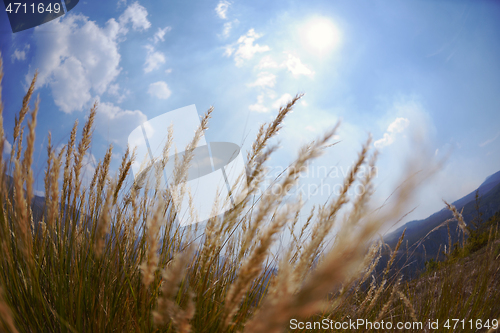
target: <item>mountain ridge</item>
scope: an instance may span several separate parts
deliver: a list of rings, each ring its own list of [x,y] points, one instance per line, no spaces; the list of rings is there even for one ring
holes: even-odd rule
[[[436,230],[432,231],[444,222],[453,217],[452,212],[444,208],[424,219],[411,221],[393,231],[384,237],[385,242],[393,249],[394,249],[404,230],[406,230],[404,239],[395,263],[396,268],[406,267],[407,272],[406,277],[414,277],[417,272],[425,267],[425,262],[431,258],[441,258],[444,246],[448,246],[449,242],[448,229],[446,225]],[[487,220],[497,212],[500,211],[500,171],[487,177],[484,182],[480,184],[478,188],[461,198],[451,203],[456,207],[458,211],[462,211],[462,215],[467,225],[470,225],[472,220],[477,219],[476,200],[476,191],[479,196],[479,211],[482,215],[481,218],[483,222]],[[457,221],[453,221],[449,223],[449,232],[452,240],[452,244],[462,240]],[[402,250],[406,246],[411,255],[412,261],[409,263]],[[385,253],[379,264],[379,268],[384,267],[387,262],[387,254]]]
[[[500,171],[499,171],[489,176],[480,184],[478,188],[452,203],[459,211],[467,204],[475,199],[476,191],[481,197],[487,193],[500,183]],[[426,219],[413,220],[406,223],[402,226],[389,233],[385,237],[387,243],[391,242],[395,239],[398,240],[402,233],[404,229],[407,229],[407,232],[415,227],[419,227],[421,223],[425,223],[430,221],[428,220],[441,219],[445,216],[451,217],[451,212],[444,207],[444,208],[430,215]]]

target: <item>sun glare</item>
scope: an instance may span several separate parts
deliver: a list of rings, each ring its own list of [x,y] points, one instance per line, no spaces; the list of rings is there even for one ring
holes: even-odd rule
[[[301,29],[302,41],[308,51],[315,53],[319,55],[324,55],[330,52],[338,46],[340,42],[341,36],[340,32],[333,22],[327,18],[321,17],[317,18],[314,18],[305,23]]]

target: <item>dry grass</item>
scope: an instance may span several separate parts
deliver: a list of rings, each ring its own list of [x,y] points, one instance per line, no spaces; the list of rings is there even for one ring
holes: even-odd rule
[[[403,234],[383,273],[375,272],[384,244],[375,240],[381,226],[402,216],[422,178],[414,167],[407,170],[409,176],[395,192],[390,207],[384,210],[374,210],[370,203],[377,155],[368,138],[345,180],[340,195],[321,206],[312,209],[303,224],[299,223],[300,212],[304,209],[300,198],[288,198],[288,192],[297,184],[300,172],[329,146],[338,126],[300,150],[295,160],[276,181],[281,191],[264,190],[261,195],[256,195],[266,174],[266,163],[277,147],[270,144],[301,94],[280,109],[275,120],[262,126],[248,156],[247,171],[248,193],[239,204],[222,216],[212,218],[205,225],[201,238],[196,239],[198,223],[181,229],[177,223],[172,196],[191,195],[181,187],[176,194],[162,190],[148,179],[132,179],[130,172],[136,154],[127,150],[115,176],[110,175],[112,145],[99,163],[88,187],[82,183],[82,164],[91,144],[97,104],[93,106],[78,142],[78,123],[73,127],[68,144],[57,154],[52,146],[49,134],[45,179],[45,206],[41,215],[32,210],[33,188],[32,162],[38,101],[31,113],[24,144],[24,120],[30,112],[30,101],[36,80],[36,74],[15,121],[13,149],[9,160],[0,159],[1,174],[0,201],[0,329],[7,332],[236,332],[279,332],[290,328],[290,320],[318,322],[324,319],[340,322],[354,318],[391,321],[422,321],[456,315],[468,320],[473,314],[499,318],[499,309],[490,302],[479,303],[480,296],[497,295],[490,287],[491,276],[499,265],[494,252],[481,264],[484,270],[478,272],[478,292],[460,297],[465,304],[453,308],[455,312],[443,310],[450,302],[443,298],[431,298],[436,289],[452,298],[453,294],[445,284],[427,283],[421,293],[432,299],[427,301],[413,292],[398,274],[390,276],[390,268],[403,240]],[[182,160],[176,161],[175,183],[183,183],[193,150],[208,124],[211,108],[206,114]],[[270,256],[274,242],[285,233],[291,241],[288,248],[278,257]],[[354,184],[361,184],[366,191],[352,199],[347,194]],[[165,165],[172,140],[170,129],[161,165]],[[0,112],[0,152],[4,144],[3,120]],[[343,208],[350,208],[344,216],[340,214]],[[364,165],[370,172],[360,173]],[[457,219],[462,217],[454,210]]]

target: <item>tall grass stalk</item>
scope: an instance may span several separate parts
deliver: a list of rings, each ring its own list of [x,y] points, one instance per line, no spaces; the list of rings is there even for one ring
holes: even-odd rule
[[[374,209],[371,199],[374,194],[373,182],[377,155],[369,138],[363,145],[345,180],[339,195],[307,211],[300,197],[290,196],[290,190],[299,183],[299,174],[330,145],[339,124],[316,140],[298,150],[297,157],[274,182],[280,191],[263,188],[267,163],[277,148],[273,141],[301,94],[279,109],[273,122],[262,125],[248,155],[246,173],[248,192],[230,211],[210,219],[202,225],[179,226],[173,202],[191,194],[182,185],[173,193],[158,187],[158,180],[145,176],[133,178],[130,171],[137,154],[128,148],[114,177],[110,169],[113,147],[109,147],[88,183],[83,180],[83,165],[91,146],[97,103],[93,105],[81,133],[75,121],[68,143],[59,151],[54,148],[49,133],[47,149],[47,164],[44,176],[45,199],[43,209],[34,206],[34,178],[32,169],[39,98],[35,103],[25,132],[24,127],[37,77],[36,73],[15,120],[10,160],[0,155],[0,322],[0,330],[12,332],[278,332],[289,329],[291,319],[314,322],[323,320],[342,321],[353,318],[372,320],[424,321],[448,316],[467,319],[474,314],[492,319],[500,316],[498,305],[480,298],[498,296],[498,254],[494,249],[496,233],[491,232],[489,254],[478,262],[473,292],[468,293],[463,272],[452,271],[433,280],[427,279],[412,287],[404,283],[399,272],[392,274],[391,266],[404,238],[404,232],[386,267],[380,272],[377,267],[385,246],[378,234],[385,223],[396,220],[403,215],[423,177],[413,160],[404,182],[395,191],[388,209]],[[185,181],[194,150],[208,124],[213,107],[205,115],[182,159],[176,160],[175,183],[181,185]],[[160,177],[173,141],[170,128],[162,160],[142,167],[146,170],[160,167],[153,173]],[[281,253],[272,253],[278,238],[291,240]],[[358,183],[366,190],[359,196],[349,197],[348,192]],[[0,152],[6,144],[2,117],[0,111]],[[195,207],[190,204],[191,216],[196,216]],[[459,222],[462,216],[450,206]],[[3,77],[0,57],[0,83]],[[364,165],[370,172],[361,173]]]

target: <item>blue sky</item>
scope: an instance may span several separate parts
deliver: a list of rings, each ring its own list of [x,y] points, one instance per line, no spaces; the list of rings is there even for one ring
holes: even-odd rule
[[[91,174],[96,159],[102,158],[109,143],[114,144],[116,170],[131,131],[145,121],[168,111],[195,104],[200,115],[213,104],[215,111],[206,135],[207,141],[226,141],[238,143],[247,151],[260,124],[273,118],[279,105],[297,93],[304,92],[305,96],[287,120],[280,134],[281,149],[269,165],[277,171],[293,159],[300,145],[315,138],[343,119],[337,138],[341,141],[310,167],[317,170],[324,166],[346,170],[370,132],[381,154],[376,182],[376,196],[381,199],[389,195],[404,167],[404,161],[424,146],[438,159],[450,154],[445,164],[432,181],[422,188],[415,203],[418,207],[406,220],[426,217],[443,206],[441,199],[453,201],[475,189],[486,177],[500,169],[500,5],[497,1],[191,1],[87,1],[81,2],[67,15],[36,28],[12,34],[6,14],[0,12],[0,48],[4,61],[3,97],[6,138],[11,143],[14,118],[35,69],[40,69],[36,92],[41,100],[37,131],[36,177],[39,191],[43,191],[43,174],[47,132],[51,131],[55,145],[66,144],[74,121],[78,119],[82,127],[93,101],[100,100],[94,143],[88,158],[87,173]],[[309,203],[321,202],[326,196],[308,194]],[[305,183],[320,183],[321,177],[310,175]],[[422,134],[418,142],[412,142],[413,132]],[[340,177],[328,177],[331,184],[341,182]]]

